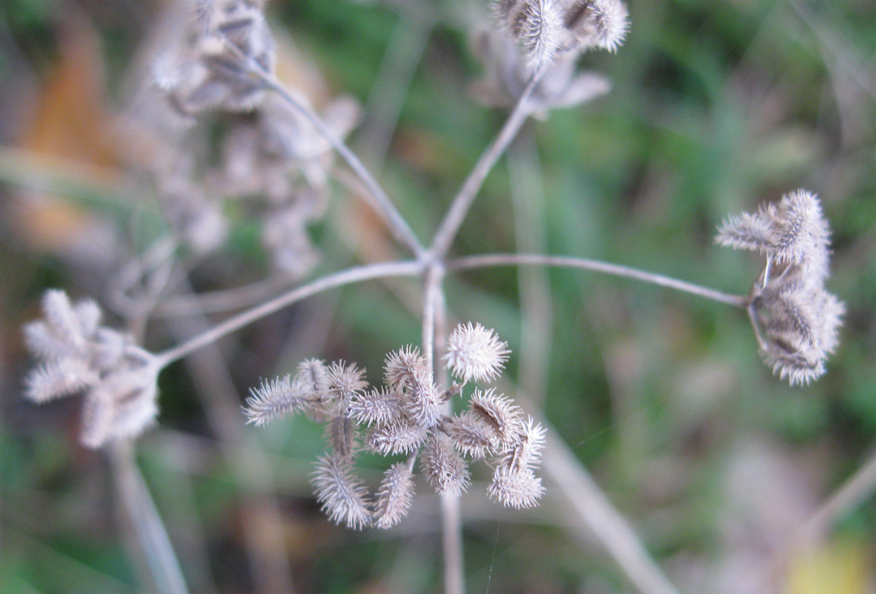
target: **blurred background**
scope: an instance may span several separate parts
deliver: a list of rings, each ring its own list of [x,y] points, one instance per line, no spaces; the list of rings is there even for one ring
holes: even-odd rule
[[[629,36],[617,54],[588,53],[580,64],[611,79],[609,95],[530,123],[488,180],[452,252],[457,255],[524,250],[595,258],[657,272],[731,293],[747,294],[762,264],[758,257],[713,245],[721,220],[802,187],[818,193],[833,231],[833,274],[827,286],[847,304],[846,322],[826,375],[810,386],[790,388],[761,363],[750,324],[742,310],[654,287],[580,271],[493,269],[449,277],[446,296],[454,321],[477,321],[495,329],[514,351],[500,389],[544,416],[637,532],[651,554],[682,593],[875,593],[876,321],[876,5],[870,0],[631,0]],[[39,299],[46,288],[64,288],[74,298],[91,296],[107,307],[109,323],[124,324],[109,295],[120,271],[167,230],[140,150],[149,140],[130,130],[132,93],[148,76],[149,49],[160,37],[162,3],[124,0],[6,0],[0,7],[0,513],[0,591],[9,594],[153,591],[150,577],[117,494],[110,456],[79,445],[80,398],[36,406],[22,398],[22,379],[33,363],[22,343],[21,326],[40,316]],[[287,309],[162,372],[159,425],[137,440],[136,459],[193,593],[411,593],[441,592],[440,529],[436,496],[422,483],[410,517],[395,529],[354,531],[334,525],[320,512],[308,482],[313,460],[324,451],[321,427],[303,418],[283,419],[261,430],[245,425],[239,406],[259,380],[290,372],[305,357],[355,361],[378,381],[386,352],[420,340],[417,282],[400,280],[346,287]],[[504,121],[505,111],[480,105],[471,89],[484,71],[471,49],[472,24],[490,14],[485,0],[369,3],[346,0],[272,0],[265,9],[278,46],[279,76],[321,106],[331,97],[350,96],[361,106],[361,118],[348,143],[371,166],[421,239],[430,237],[460,183]],[[634,592],[634,588],[551,480],[539,509],[508,511],[486,499],[487,469],[474,467],[474,484],[463,498],[466,580],[470,592],[600,594]],[[372,211],[335,180],[323,216],[307,223],[316,263],[304,280],[360,262],[403,256]],[[261,242],[263,227],[247,205],[224,205],[227,234],[213,253],[185,259],[188,289],[203,293],[283,280]],[[227,313],[156,316],[140,329],[146,348],[158,352]],[[812,546],[802,552],[792,546],[815,517],[823,522]],[[375,483],[384,461],[368,459],[362,474]],[[845,499],[830,497],[854,479]],[[221,124],[201,136],[222,135]]]

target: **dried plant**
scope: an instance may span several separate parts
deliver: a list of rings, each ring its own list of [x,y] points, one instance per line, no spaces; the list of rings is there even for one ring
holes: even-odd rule
[[[157,377],[160,366],[157,358],[135,344],[130,336],[101,325],[101,310],[92,300],[84,300],[73,305],[64,291],[52,290],[45,293],[42,305],[45,320],[28,323],[24,329],[26,344],[41,363],[27,376],[25,395],[34,402],[41,403],[80,392],[84,393],[81,440],[88,447],[97,448],[113,440],[135,437],[154,422],[157,414]]]
[[[807,384],[825,373],[825,361],[838,345],[838,334],[844,310],[844,304],[825,289],[824,284],[829,274],[829,231],[818,197],[804,190],[797,190],[784,196],[779,203],[763,206],[754,214],[746,213],[730,218],[721,226],[716,241],[721,245],[758,252],[765,256],[765,265],[749,296],[748,310],[765,363],[782,378],[787,378],[791,384]]]
[[[494,5],[496,14],[506,29],[525,49],[530,70],[537,70],[551,63],[556,57],[566,53],[575,55],[593,48],[615,52],[623,42],[629,26],[627,9],[620,0],[495,0]]]
[[[496,459],[493,485],[489,496],[506,505],[525,508],[536,504],[543,492],[540,481],[534,474],[545,430],[531,419],[524,423],[522,410],[508,398],[492,389],[472,392],[467,410],[452,415],[444,404],[463,390],[458,384],[442,390],[435,384],[430,364],[415,346],[409,345],[385,357],[385,386],[369,390],[361,369],[342,363],[305,362],[295,377],[286,376],[254,388],[244,410],[250,422],[259,426],[284,415],[323,409],[330,452],[318,462],[313,481],[318,499],[331,519],[357,529],[369,525],[389,529],[405,516],[414,494],[413,466],[418,456],[425,480],[439,493],[458,496],[470,485],[467,455],[475,460]],[[447,340],[445,362],[447,370],[466,382],[492,380],[498,376],[510,352],[495,333],[479,324],[460,324]],[[407,459],[388,468],[372,505],[361,480],[354,475],[353,462],[360,449],[357,438],[360,425],[364,434],[364,449],[384,456],[405,455]]]
[[[255,212],[264,245],[283,280],[305,278],[318,258],[306,228],[324,214],[337,154],[353,174],[344,176],[344,187],[363,197],[411,259],[364,264],[321,276],[261,302],[160,353],[146,352],[128,335],[101,325],[101,311],[92,300],[73,304],[62,291],[48,291],[43,302],[44,320],[25,326],[26,340],[39,363],[26,379],[26,396],[37,404],[79,392],[84,394],[82,442],[93,449],[139,434],[156,419],[157,374],[169,364],[291,304],[335,288],[376,279],[407,277],[422,282],[422,349],[409,345],[386,355],[382,385],[371,386],[355,364],[307,359],[294,373],[260,383],[246,400],[245,417],[255,427],[298,412],[325,426],[326,453],[318,459],[311,480],[316,497],[331,520],[355,529],[393,527],[406,516],[414,500],[415,468],[442,497],[448,592],[461,592],[462,556],[458,533],[458,497],[471,486],[470,461],[482,462],[492,470],[488,497],[512,508],[537,506],[546,490],[537,474],[547,436],[544,428],[496,388],[470,387],[471,382],[491,382],[500,376],[511,352],[494,331],[472,322],[455,327],[444,342],[446,311],[444,276],[485,267],[535,265],[588,270],[644,281],[747,309],[766,364],[792,384],[806,384],[824,374],[826,359],[837,347],[843,304],[823,287],[829,273],[829,230],[816,197],[802,190],[788,194],[777,204],[731,218],[720,228],[718,243],[764,255],[766,264],[748,296],[732,295],[660,275],[595,260],[540,254],[496,254],[450,257],[455,239],[486,178],[528,119],[607,94],[611,84],[599,74],[577,71],[577,59],[590,49],[616,52],[629,29],[628,12],[621,0],[495,0],[492,5],[499,25],[476,35],[476,52],[484,62],[486,76],[475,89],[483,103],[511,108],[506,121],[462,183],[428,244],[421,243],[384,189],[343,141],[359,121],[359,105],[343,97],[315,106],[301,93],[287,88],[276,78],[277,49],[258,0],[198,0],[184,19],[169,19],[158,57],[153,55],[150,81],[130,115],[141,119],[140,133],[131,135],[131,145],[153,147],[140,165],[149,172],[170,227],[170,247],[162,251],[167,281],[147,296],[157,305],[173,290],[171,270],[183,278],[189,268],[176,266],[176,247],[185,242],[200,256],[220,248],[228,227],[222,202],[248,200],[247,212]],[[584,479],[588,497],[582,513],[632,580],[654,592],[674,591],[606,497]],[[373,490],[356,473],[357,459],[364,452],[395,458]],[[203,129],[221,122],[217,163],[201,158],[213,141]],[[121,311],[131,326],[147,324],[154,308]],[[461,411],[452,411],[456,396],[468,401]],[[130,270],[150,268],[136,258]]]
[[[486,67],[484,77],[475,87],[476,96],[488,106],[513,107],[537,72],[536,84],[528,100],[528,109],[541,118],[551,109],[574,107],[609,92],[610,84],[606,78],[593,72],[578,72],[576,65],[579,55],[591,48],[615,51],[623,41],[628,26],[626,8],[617,0],[598,2],[563,2],[559,0],[503,0],[494,3],[495,11],[502,28],[484,27],[474,35],[474,51]],[[521,57],[518,44],[527,52]]]

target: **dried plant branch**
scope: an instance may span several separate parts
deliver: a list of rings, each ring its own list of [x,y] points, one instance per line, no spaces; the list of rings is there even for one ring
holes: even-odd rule
[[[798,531],[794,537],[789,540],[789,546],[793,547],[812,542],[822,538],[827,530],[833,525],[845,514],[855,509],[876,492],[876,452],[871,452],[868,460],[849,477],[812,515]]]
[[[330,289],[367,280],[390,277],[407,276],[415,276],[421,273],[422,264],[412,261],[403,261],[372,264],[353,268],[337,273],[325,276],[311,283],[304,285],[220,323],[202,334],[157,355],[161,367],[165,367],[190,353],[281,309],[296,302]]]
[[[685,292],[737,307],[746,308],[748,304],[748,297],[743,295],[734,295],[718,291],[662,275],[648,272],[633,268],[601,261],[581,258],[532,254],[489,254],[452,259],[446,265],[447,271],[456,271],[498,266],[547,266],[595,271],[615,276],[633,279]]]
[[[444,594],[464,594],[465,590],[463,544],[462,546],[462,522],[459,495],[446,492],[441,494],[442,542],[444,577]],[[423,341],[424,355],[430,369],[437,372],[437,362],[444,359],[441,351],[435,356],[436,349],[441,349],[444,342],[444,327],[446,319],[443,289],[443,268],[433,264],[429,269],[425,277],[423,324]],[[446,375],[436,372],[442,387],[446,384]],[[451,413],[450,403],[446,402],[443,407],[445,416]]]
[[[444,594],[464,594],[465,590],[462,537],[462,522],[460,508],[459,496],[447,494],[441,494],[442,539],[444,566]]]
[[[454,198],[433,239],[429,253],[434,260],[442,260],[450,248],[470,208],[489,173],[513,140],[524,123],[531,114],[532,110],[529,100],[533,93],[544,69],[539,69],[534,73],[502,128],[497,136],[484,152]]]
[[[270,72],[250,57],[244,55],[231,43],[227,43],[228,49],[238,57],[261,81],[303,116],[329,143],[360,179],[374,202],[377,212],[384,220],[395,237],[419,258],[426,252],[406,221],[398,211],[392,201],[368,169],[346,144],[335,135],[324,121],[292,93]]]
[[[152,498],[136,464],[132,442],[125,441],[114,441],[110,450],[110,458],[113,470],[115,487],[119,498],[136,534],[137,539],[150,571],[156,590],[160,594],[188,594],[187,586],[166,530]]]
[[[556,436],[556,431],[546,423],[547,437],[544,458],[544,468],[572,507],[596,535],[630,580],[642,594],[679,594],[650,556],[634,531],[612,504],[565,443]]]

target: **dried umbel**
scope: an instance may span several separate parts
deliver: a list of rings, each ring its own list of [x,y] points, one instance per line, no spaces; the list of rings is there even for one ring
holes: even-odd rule
[[[324,216],[334,159],[331,145],[303,112],[277,93],[268,90],[262,75],[270,76],[276,61],[276,51],[260,3],[250,0],[193,0],[171,4],[151,35],[146,54],[151,67],[149,83],[133,98],[126,124],[132,133],[124,135],[138,166],[146,164],[174,236],[201,256],[220,248],[234,219],[226,220],[226,213],[244,214],[260,221],[262,244],[277,272],[289,278],[300,278],[310,271],[319,257],[308,235],[308,226]],[[348,97],[334,98],[314,107],[301,92],[288,91],[304,109],[317,113],[333,136],[343,140],[360,121],[359,103]],[[288,60],[302,60],[286,45]]]
[[[628,28],[628,16],[624,4],[618,0],[588,0],[575,2],[566,0],[496,0],[493,7],[501,26],[478,31],[474,40],[475,52],[485,66],[485,76],[474,88],[478,98],[488,106],[513,107],[536,72],[540,74],[529,100],[529,110],[540,117],[550,109],[577,106],[609,91],[611,85],[604,77],[592,72],[578,72],[576,66],[580,54],[591,49],[603,49],[614,52],[622,43]]]
[[[534,70],[547,66],[556,58],[565,54],[575,55],[593,48],[614,52],[623,42],[629,26],[627,9],[620,0],[495,0],[494,5],[499,21],[515,40],[524,48],[529,69]]]
[[[435,383],[430,365],[417,348],[409,345],[386,356],[383,386],[372,388],[363,380],[364,372],[353,365],[310,360],[303,363],[296,374],[268,382],[253,390],[245,409],[250,422],[260,426],[276,417],[300,412],[325,423],[329,452],[318,461],[313,480],[317,498],[331,519],[357,529],[369,525],[388,529],[406,515],[414,494],[413,472],[418,457],[424,478],[439,493],[456,496],[466,491],[471,482],[467,458],[492,462],[494,469],[490,497],[508,506],[525,507],[536,505],[544,490],[535,474],[545,430],[531,420],[524,421],[522,410],[508,398],[492,389],[475,389],[464,412],[449,415],[445,403],[463,390],[457,383],[444,390]],[[465,382],[491,380],[498,376],[508,356],[507,344],[498,339],[494,331],[470,323],[457,327],[447,341],[445,364],[451,373]],[[405,456],[386,471],[373,501],[354,468],[355,456],[363,450],[386,456]]]
[[[135,437],[154,422],[157,412],[157,377],[160,367],[155,356],[136,345],[130,336],[100,325],[101,311],[93,301],[87,300],[72,304],[64,291],[49,290],[43,298],[44,320],[30,323],[24,327],[26,344],[41,363],[27,376],[25,395],[34,402],[41,403],[80,392],[84,393],[81,440],[89,448],[98,448],[113,440]]]
[[[824,284],[829,274],[829,229],[816,196],[804,190],[797,190],[784,196],[779,203],[762,206],[756,213],[746,213],[730,218],[721,226],[716,241],[722,245],[759,252],[765,256],[765,265],[750,294],[748,309],[765,362],[782,378],[787,378],[792,385],[808,383],[825,373],[825,361],[838,345],[838,333],[844,312],[844,304],[825,289]]]

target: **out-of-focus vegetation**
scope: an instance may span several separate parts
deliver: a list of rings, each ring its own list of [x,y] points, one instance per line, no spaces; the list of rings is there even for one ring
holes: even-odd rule
[[[762,365],[745,312],[687,295],[589,273],[552,270],[545,275],[549,309],[546,352],[522,331],[521,286],[515,268],[468,272],[448,281],[448,306],[457,319],[493,326],[514,351],[505,376],[513,380],[533,357],[544,377],[530,396],[641,537],[681,592],[766,592],[855,594],[873,591],[876,530],[872,489],[838,515],[812,550],[800,554],[792,545],[800,529],[840,486],[876,455],[876,37],[876,4],[869,0],[808,1],[800,0],[631,0],[631,32],[617,55],[589,54],[582,65],[608,75],[614,87],[605,98],[528,123],[511,156],[492,173],[453,251],[460,255],[513,250],[520,236],[531,232],[549,253],[596,258],[662,273],[732,293],[747,293],[759,269],[759,259],[712,244],[720,220],[803,186],[819,194],[833,230],[832,291],[848,304],[841,344],[825,376],[811,386],[790,388]],[[39,407],[23,401],[21,378],[30,365],[19,328],[38,315],[39,295],[51,286],[100,300],[124,256],[116,246],[139,250],[164,229],[152,197],[123,163],[114,135],[143,41],[160,7],[153,2],[9,0],[0,7],[0,402],[0,592],[142,592],[133,538],[116,500],[107,458],[78,444],[79,401],[70,398]],[[160,376],[161,424],[137,442],[138,459],[193,592],[269,592],[271,580],[257,574],[264,544],[247,536],[246,523],[279,519],[296,592],[440,592],[440,542],[437,498],[424,486],[410,516],[397,530],[357,532],[334,526],[319,512],[308,483],[311,463],[324,447],[320,428],[304,418],[280,421],[231,443],[220,427],[244,421],[235,406],[217,402],[204,376],[181,362]],[[426,2],[440,19],[432,30],[403,17],[391,6],[342,0],[274,0],[267,8],[282,48],[280,76],[307,87],[317,71],[332,93],[349,93],[368,107],[386,52],[428,33],[379,177],[420,236],[430,236],[456,189],[501,124],[504,113],[478,105],[469,90],[481,71],[468,46],[471,14],[487,15],[486,0]],[[420,341],[419,312],[409,310],[411,283],[396,281],[350,287],[288,309],[222,343],[236,405],[261,378],[290,371],[306,356],[357,361],[377,380],[385,352]],[[629,592],[623,575],[547,481],[548,493],[539,509],[513,513],[490,503],[477,483],[463,499],[467,582],[470,592]],[[311,227],[324,272],[393,252],[390,238],[362,203],[339,191],[325,220]],[[269,273],[257,239],[259,230],[242,212],[223,249],[190,272],[197,290],[237,286]],[[523,223],[514,221],[515,172],[536,180]],[[147,344],[158,351],[175,340],[166,323],[158,319],[148,327]],[[364,132],[350,143],[367,162],[380,161]],[[244,470],[255,455],[271,477],[260,483]],[[268,517],[258,508],[266,489],[280,511]]]

